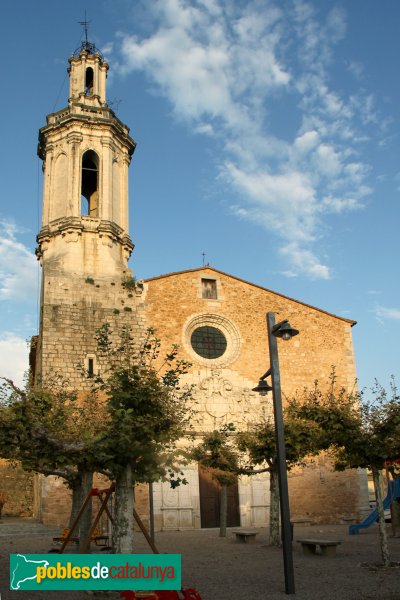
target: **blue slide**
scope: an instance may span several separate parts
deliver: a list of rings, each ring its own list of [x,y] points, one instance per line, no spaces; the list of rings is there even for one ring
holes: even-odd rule
[[[384,510],[388,509],[391,505],[394,500],[400,498],[400,479],[395,479],[388,482],[387,494],[383,501],[383,506]],[[378,520],[378,511],[376,507],[362,522],[358,524],[354,524],[350,525],[349,530],[349,535],[354,535],[359,533],[360,529],[367,528]]]

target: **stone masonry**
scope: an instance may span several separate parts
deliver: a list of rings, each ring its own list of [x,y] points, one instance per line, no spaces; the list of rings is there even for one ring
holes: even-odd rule
[[[145,281],[144,302],[148,321],[154,326],[166,350],[170,344],[179,343],[182,356],[193,364],[186,382],[195,384],[195,398],[198,403],[197,430],[202,431],[217,428],[227,422],[234,422],[240,430],[272,410],[271,393],[264,399],[250,390],[269,366],[266,320],[266,311],[276,312],[276,322],[287,318],[301,333],[289,342],[279,341],[281,380],[283,395],[290,396],[319,380],[322,387],[327,381],[334,365],[339,383],[350,389],[355,385],[356,375],[351,333],[351,329],[355,322],[335,315],[239,279],[210,267],[174,273]],[[295,469],[289,476],[292,518],[307,518],[315,522],[336,522],[343,516],[360,515],[369,509],[365,473],[352,470],[334,474],[328,461],[321,457],[303,469]],[[246,481],[243,477],[239,486],[242,525],[263,521],[268,515],[268,482]],[[194,351],[190,342],[192,331],[201,326],[210,326],[222,330],[227,340],[227,349],[220,358],[212,359],[203,358]],[[203,282],[215,281],[216,298],[204,298],[202,291]],[[198,498],[192,498],[192,522],[198,522]]]

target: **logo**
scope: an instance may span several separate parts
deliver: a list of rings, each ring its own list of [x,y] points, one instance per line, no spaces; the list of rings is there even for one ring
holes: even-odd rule
[[[175,554],[159,554],[155,555],[143,554],[107,555],[79,554],[53,555],[55,554],[36,555],[11,554],[10,559],[10,590],[151,590],[177,590],[181,588],[181,555]]]

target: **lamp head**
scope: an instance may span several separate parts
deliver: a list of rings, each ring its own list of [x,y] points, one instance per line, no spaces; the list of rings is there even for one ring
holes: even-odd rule
[[[273,390],[273,388],[264,380],[266,379],[260,379],[258,384],[254,389],[253,387],[252,391],[260,393],[262,395],[266,395],[268,392]]]
[[[284,320],[279,323],[272,328],[272,334],[286,341],[299,334],[299,330],[292,328],[288,320]]]

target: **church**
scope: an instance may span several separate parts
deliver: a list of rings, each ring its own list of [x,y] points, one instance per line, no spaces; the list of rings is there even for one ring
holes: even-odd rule
[[[301,333],[288,343],[279,341],[282,393],[288,397],[316,380],[326,380],[334,364],[341,385],[353,387],[356,376],[351,330],[355,322],[285,296],[209,266],[157,276],[128,285],[133,273],[127,264],[134,247],[130,236],[128,218],[129,207],[128,172],[136,145],[126,125],[121,122],[107,103],[106,94],[108,64],[98,49],[87,40],[69,59],[69,96],[66,108],[47,116],[47,123],[39,132],[38,154],[43,162],[43,194],[42,223],[37,238],[37,253],[42,269],[39,337],[30,355],[37,382],[44,381],[53,373],[59,372],[77,389],[85,390],[88,385],[75,365],[82,363],[90,374],[100,370],[94,333],[102,324],[108,323],[116,328],[126,325],[139,338],[149,326],[154,327],[165,351],[173,344],[178,344],[182,357],[192,363],[184,383],[193,384],[197,409],[196,428],[199,433],[217,429],[229,421],[244,429],[271,411],[272,397],[260,395],[252,390],[269,365],[265,314],[274,311],[278,320],[288,319]],[[313,522],[337,522],[342,518],[358,517],[369,507],[365,472],[356,470],[334,473],[322,456],[289,474],[291,516]],[[153,484],[155,522],[158,529],[183,529],[217,527],[219,517],[219,488],[196,463],[183,468],[188,484],[175,489],[162,482]],[[65,526],[68,514],[66,489],[60,479],[28,474],[13,501],[15,514],[29,514],[46,523]],[[269,483],[267,474],[239,478],[239,484],[230,489],[228,526],[263,526],[269,522]],[[136,496],[145,517],[147,493],[143,491]]]

